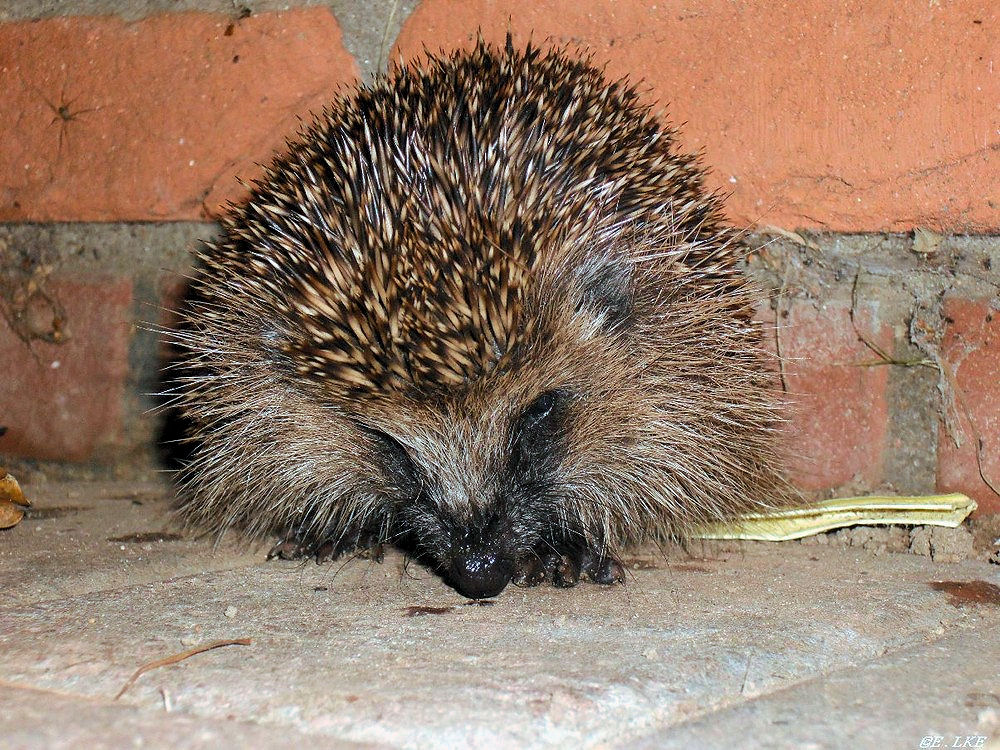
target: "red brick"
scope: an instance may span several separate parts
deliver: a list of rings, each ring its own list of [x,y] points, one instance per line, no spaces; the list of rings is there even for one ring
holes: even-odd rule
[[[3,376],[0,380],[0,423],[9,428],[0,440],[0,454],[68,461],[107,458],[121,437],[124,389],[128,371],[132,289],[129,279],[72,280],[63,279],[46,283],[46,292],[62,306],[65,313],[66,341],[58,344],[34,340],[29,347],[0,319],[0,350],[3,362]],[[36,334],[44,334],[43,328],[51,329],[51,311],[46,326],[36,325]]]
[[[807,490],[835,488],[850,483],[866,488],[877,486],[881,480],[888,422],[887,384],[889,367],[872,365],[878,358],[860,339],[851,319],[848,305],[829,304],[817,310],[808,302],[794,302],[781,328],[782,352],[787,361],[785,378],[792,406],[788,437],[789,450],[794,456],[790,472],[796,485]],[[874,313],[860,307],[855,316],[859,331],[884,351],[891,348],[891,329],[876,323]]]
[[[982,472],[994,487],[1000,490],[1000,313],[991,308],[988,300],[970,300],[954,299],[946,302],[945,315],[949,322],[943,343],[943,350],[951,375],[959,421],[961,446],[957,446],[944,427],[940,430],[938,456],[938,486],[941,491],[960,491],[972,497],[979,503],[979,514],[1000,514],[1000,496],[981,478],[977,456],[977,441],[982,438]]]
[[[673,121],[684,122],[683,143],[691,149],[704,149],[714,185],[733,192],[728,206],[734,222],[844,230],[905,230],[918,225],[958,231],[995,231],[1000,228],[1000,80],[996,72],[1000,6],[995,0],[968,0],[959,3],[906,0],[895,2],[800,0],[762,3],[751,0],[661,0],[655,4],[633,0],[540,0],[530,3],[495,0],[424,0],[407,20],[397,44],[404,57],[419,53],[423,45],[433,50],[471,45],[479,27],[490,41],[500,42],[510,26],[518,45],[530,39],[584,45],[608,62],[610,76],[630,75],[651,87],[650,98],[666,104]]]
[[[316,8],[255,15],[237,22],[227,15],[196,13],[167,14],[133,22],[107,17],[71,17],[0,25],[0,122],[8,123],[0,156],[0,220],[19,221],[89,220],[168,220],[202,218],[242,192],[234,177],[251,178],[259,172],[252,162],[264,162],[298,126],[297,117],[319,109],[332,98],[338,86],[357,77],[357,66],[342,44],[340,29],[328,9]],[[54,110],[65,104],[72,119],[64,123]]]

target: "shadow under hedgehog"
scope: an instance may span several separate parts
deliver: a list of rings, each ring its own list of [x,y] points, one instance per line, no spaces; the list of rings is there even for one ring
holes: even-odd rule
[[[503,48],[487,45],[400,68],[335,100],[267,169],[246,200],[223,216],[221,240],[201,247],[194,294],[173,337],[184,351],[178,383],[182,411],[193,426],[191,456],[178,474],[182,516],[194,527],[282,538],[274,555],[323,559],[394,543],[429,564],[467,598],[493,597],[509,584],[573,586],[582,576],[603,585],[622,581],[621,547],[647,538],[681,538],[698,524],[782,504],[791,494],[782,476],[778,434],[782,411],[752,312],[761,295],[742,274],[739,235],[723,224],[718,196],[707,191],[695,157],[677,151],[674,132],[654,119],[631,86],[560,50],[515,49],[509,39]]]

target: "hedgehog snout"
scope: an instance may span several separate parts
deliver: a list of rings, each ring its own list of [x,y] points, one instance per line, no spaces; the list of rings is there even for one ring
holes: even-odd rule
[[[507,554],[496,540],[478,533],[472,533],[452,548],[448,570],[448,579],[460,594],[472,599],[481,599],[495,596],[501,592],[510,581],[514,571],[514,563],[512,557]]]
[[[459,593],[471,599],[481,599],[495,596],[501,592],[510,581],[514,571],[514,562],[502,554],[485,546],[470,548],[452,557],[449,573],[449,577],[452,584]]]

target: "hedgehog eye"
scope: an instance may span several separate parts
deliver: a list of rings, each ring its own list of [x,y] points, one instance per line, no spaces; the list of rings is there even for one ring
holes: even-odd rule
[[[554,391],[549,391],[536,398],[527,408],[523,413],[519,421],[522,430],[532,427],[550,415],[555,406],[557,395]]]
[[[369,435],[375,442],[381,468],[401,491],[406,497],[415,497],[419,492],[421,485],[419,470],[405,446],[389,434],[381,430],[362,426],[362,431]]]
[[[542,456],[546,451],[557,430],[558,407],[563,395],[558,391],[548,391],[537,397],[522,413],[514,425],[514,443],[511,459],[513,469],[520,468],[523,460]]]

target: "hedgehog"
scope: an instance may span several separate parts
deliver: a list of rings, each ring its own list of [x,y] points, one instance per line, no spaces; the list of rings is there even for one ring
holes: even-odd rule
[[[396,547],[435,570],[462,596],[481,600],[514,585],[624,582],[622,549],[645,540],[686,539],[699,525],[778,505],[789,496],[778,445],[783,409],[754,309],[765,297],[747,278],[742,235],[724,220],[721,195],[707,189],[699,157],[679,148],[676,131],[654,114],[628,79],[612,80],[585,55],[530,45],[515,49],[509,37],[505,46],[479,41],[470,51],[430,54],[343,92],[295,136],[252,185],[244,202],[227,206],[218,239],[199,248],[193,291],[174,336],[183,349],[177,385],[181,410],[191,426],[189,455],[178,475],[179,510],[189,524],[207,531],[239,530],[250,539],[278,541],[270,556],[324,560]]]

